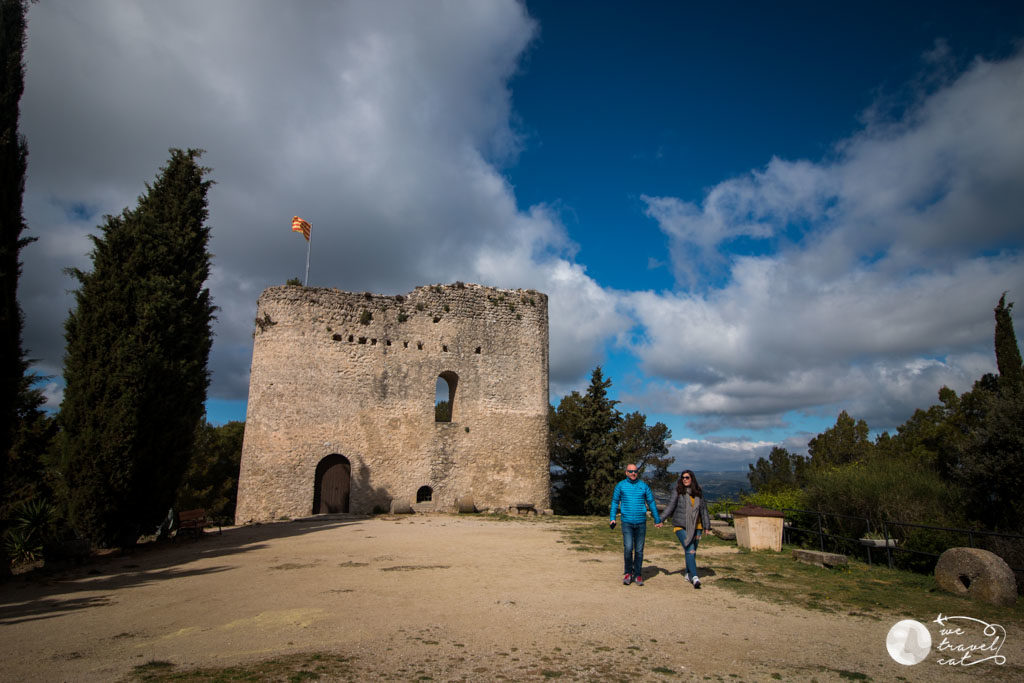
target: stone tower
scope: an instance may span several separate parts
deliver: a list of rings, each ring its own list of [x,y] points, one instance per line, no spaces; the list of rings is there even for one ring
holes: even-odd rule
[[[548,404],[548,332],[547,295],[531,290],[508,290],[460,283],[419,287],[407,295],[388,296],[295,286],[270,287],[258,301],[249,394],[235,523],[298,517],[320,512],[368,513],[388,510],[392,501],[441,510],[454,510],[460,501],[472,500],[479,509],[529,503],[540,509],[549,507]],[[435,419],[437,387],[447,388],[451,409],[450,421]]]

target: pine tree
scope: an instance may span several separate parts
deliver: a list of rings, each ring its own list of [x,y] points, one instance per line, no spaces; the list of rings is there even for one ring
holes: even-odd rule
[[[810,441],[807,446],[811,464],[816,467],[841,465],[853,462],[862,462],[871,454],[872,445],[869,439],[869,428],[864,420],[854,420],[844,409],[837,418],[836,424]]]
[[[666,444],[672,437],[671,431],[663,422],[657,422],[651,426],[646,425],[646,415],[637,411],[624,416],[617,427],[617,438],[620,455],[619,461],[624,465],[631,463],[635,463],[645,479],[652,487],[667,491],[678,475],[667,470],[675,462],[675,458],[668,455],[669,450]]]
[[[592,373],[590,384],[584,396],[574,391],[562,398],[557,409],[551,408],[549,412],[550,442],[554,506],[560,514],[607,514],[616,483],[622,479],[625,465],[634,462],[641,470],[648,465],[653,469],[655,478],[669,479],[667,469],[675,460],[667,456],[668,450],[665,442],[671,438],[671,431],[662,422],[648,427],[645,416],[637,411],[624,417],[615,407],[619,402],[608,398],[608,389],[613,382],[604,378],[600,365]]]
[[[1022,360],[1015,335],[1011,314],[1013,303],[1005,304],[1005,291],[994,310],[996,323],[994,339],[997,366],[1001,382],[1019,388],[1024,388],[1024,368],[1022,368]]]
[[[601,367],[597,366],[592,374],[591,381],[584,398],[584,451],[588,464],[588,475],[585,483],[584,512],[588,514],[601,514],[608,510],[614,488],[621,475],[624,464],[618,446],[617,428],[621,421],[620,413],[614,408],[619,402],[608,398],[607,391],[612,382],[603,378]]]
[[[196,164],[201,150],[171,150],[170,160],[135,208],[107,218],[100,237],[93,237],[93,272],[70,270],[81,286],[75,293],[76,307],[66,320],[65,397],[60,411],[62,469],[69,490],[68,519],[81,533],[100,545],[132,545],[141,533],[155,528],[172,504],[193,451],[195,432],[204,415],[213,308],[205,281],[209,273],[207,192],[212,181],[203,180],[209,170]]]
[[[20,251],[30,240],[21,237],[25,226],[22,209],[27,159],[27,144],[19,132],[20,102],[24,87],[24,58],[27,0],[0,0],[0,495],[6,496],[8,489],[9,454],[16,437],[19,413],[31,399],[23,380],[27,366],[22,345],[22,315],[17,299],[17,289],[21,266]],[[0,576],[8,571],[6,557],[0,549]]]

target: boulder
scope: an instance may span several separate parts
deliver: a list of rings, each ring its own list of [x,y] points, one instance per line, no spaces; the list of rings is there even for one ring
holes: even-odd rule
[[[803,549],[794,549],[792,554],[794,559],[801,562],[814,565],[825,568],[833,568],[839,566],[844,566],[848,564],[848,558],[842,554],[833,553]]]
[[[462,496],[457,501],[457,511],[462,514],[474,513],[477,512],[472,496]]]
[[[935,567],[935,579],[940,588],[960,596],[996,605],[1009,607],[1014,605],[1017,597],[1015,574],[1003,559],[991,552],[975,548],[958,547],[949,549],[942,553]]]

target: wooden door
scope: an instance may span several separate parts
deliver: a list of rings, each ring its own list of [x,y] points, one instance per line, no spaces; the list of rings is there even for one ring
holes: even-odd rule
[[[321,461],[317,468],[317,500],[318,504],[314,509],[314,513],[349,513],[351,467],[347,458],[337,454],[332,454]]]

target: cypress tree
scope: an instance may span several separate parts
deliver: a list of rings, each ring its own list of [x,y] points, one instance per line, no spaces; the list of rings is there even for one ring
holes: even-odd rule
[[[170,160],[134,210],[126,210],[119,216],[107,216],[100,236],[93,236],[92,272],[69,270],[81,285],[75,293],[76,307],[66,320],[65,395],[60,414],[62,467],[69,488],[68,517],[78,531],[100,546],[133,544],[140,534],[155,528],[171,506],[194,449],[194,434],[204,415],[213,311],[209,290],[203,286],[209,273],[207,192],[212,182],[203,178],[209,170],[197,164],[201,150],[171,150]]]
[[[21,237],[25,227],[22,209],[27,159],[27,144],[19,132],[20,101],[24,87],[24,56],[27,6],[26,0],[0,0],[0,492],[6,491],[7,458],[13,441],[19,406],[23,392],[23,379],[27,365],[22,348],[22,315],[17,299],[17,287],[20,274],[20,249],[30,241]]]
[[[1010,386],[1019,388],[1024,387],[1024,368],[1022,368],[1022,360],[1015,334],[1011,314],[1013,303],[1005,304],[1005,291],[994,310],[996,322],[994,340],[997,365],[1000,381]]]
[[[0,0],[0,511],[0,535],[6,526],[11,453],[19,428],[19,414],[30,406],[34,398],[25,379],[27,364],[22,346],[22,315],[17,299],[17,288],[20,275],[20,250],[32,240],[21,237],[25,226],[22,209],[27,159],[27,145],[23,136],[19,133],[20,103],[24,88],[24,58],[27,0]],[[9,563],[5,545],[0,544],[0,578],[9,574]]]

